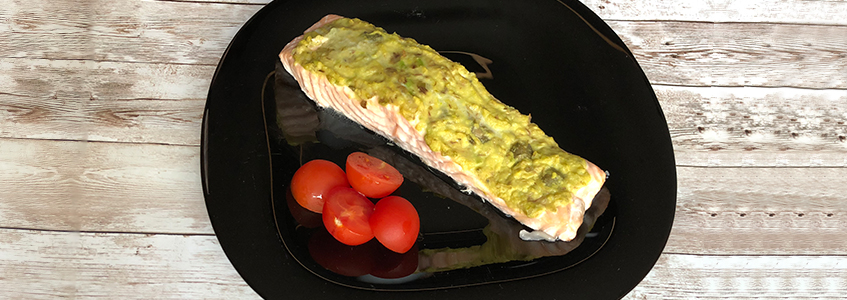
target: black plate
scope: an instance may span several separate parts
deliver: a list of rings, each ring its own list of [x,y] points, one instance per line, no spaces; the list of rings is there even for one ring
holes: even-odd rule
[[[360,299],[389,298],[427,299],[492,298],[536,298],[611,299],[623,297],[649,272],[662,250],[670,232],[675,209],[676,177],[672,147],[664,116],[647,79],[626,47],[606,24],[578,1],[550,1],[527,3],[514,1],[388,1],[367,3],[347,1],[276,1],[263,8],[239,31],[222,58],[212,82],[204,116],[201,159],[204,193],[212,224],[225,253],[246,282],[263,297],[271,299],[316,297]],[[267,100],[274,90],[262,87],[273,71],[279,50],[290,40],[328,13],[357,17],[440,50],[474,53],[493,61],[487,65],[493,78],[480,79],[489,91],[504,102],[526,113],[567,151],[583,156],[611,173],[606,186],[613,196],[609,207],[594,227],[592,237],[568,254],[538,259],[528,264],[519,261],[439,273],[435,276],[399,284],[368,281],[324,271],[311,260],[306,249],[310,233],[297,228],[285,206],[285,183],[301,160],[301,149],[279,142],[273,118],[266,125],[263,110],[272,118],[274,105]],[[436,222],[439,215],[484,216],[475,209],[447,213],[450,202],[411,182],[400,189],[421,196],[422,233],[451,232],[460,227],[470,233],[440,240],[429,234],[418,243],[420,248],[463,247],[486,240],[477,230],[486,224],[485,218],[445,218],[464,222]],[[323,136],[321,146],[309,148],[305,157],[325,157],[339,161],[347,151],[364,150],[362,142],[332,144]],[[404,152],[377,143],[377,150],[413,162]],[[473,71],[486,71],[472,59],[448,53]]]

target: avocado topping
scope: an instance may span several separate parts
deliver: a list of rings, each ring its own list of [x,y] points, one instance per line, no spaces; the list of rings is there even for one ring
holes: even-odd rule
[[[590,179],[584,159],[566,152],[550,137],[530,121],[530,117],[494,98],[471,72],[462,66],[440,55],[428,46],[419,44],[415,40],[388,33],[381,28],[357,19],[341,18],[306,34],[294,50],[294,60],[309,71],[325,75],[331,84],[351,87],[363,107],[367,105],[366,99],[377,97],[379,105],[392,105],[421,132],[431,149],[451,158],[465,170],[475,175],[485,183],[491,192],[505,200],[508,206],[531,217],[536,217],[543,211],[555,211],[556,207],[571,204],[574,191],[586,185]]]

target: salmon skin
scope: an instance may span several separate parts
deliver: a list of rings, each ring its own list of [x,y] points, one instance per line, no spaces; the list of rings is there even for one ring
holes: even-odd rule
[[[304,93],[321,107],[332,109],[417,156],[426,164],[452,178],[469,192],[473,193],[532,230],[520,231],[520,237],[526,240],[569,241],[575,238],[585,212],[605,182],[606,173],[591,162],[564,151],[525,116],[491,96],[474,75],[460,65],[448,60],[427,46],[418,44],[413,40],[387,34],[384,30],[357,19],[349,19],[336,15],[327,15],[286,45],[278,56],[286,71],[296,79]],[[351,70],[346,63],[355,64],[361,59],[337,61],[298,61],[297,57],[312,55],[316,59],[357,53],[364,42],[376,43],[375,52],[388,46],[378,44],[382,37],[387,41],[409,44],[408,48],[392,53],[375,53],[367,59],[380,60],[376,70]],[[379,78],[384,74],[396,74],[401,71],[418,72],[424,70],[445,69],[443,79],[413,82],[412,75],[395,75],[392,80],[397,85],[380,96],[359,85],[358,73]],[[336,53],[318,55],[324,46],[331,43],[332,34],[345,29],[345,24],[368,30],[360,35],[366,40],[359,44],[346,35],[341,43],[351,44],[350,49],[341,49]],[[461,138],[444,143],[444,134],[435,130],[448,121],[450,130]],[[398,58],[401,51],[404,58],[408,54],[413,60],[406,64]],[[479,149],[494,149],[480,153]],[[497,171],[485,173],[480,169]]]

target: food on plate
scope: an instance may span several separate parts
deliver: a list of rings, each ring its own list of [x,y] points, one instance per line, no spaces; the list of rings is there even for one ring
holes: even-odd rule
[[[403,175],[390,165],[378,159],[361,152],[354,152],[349,155],[346,161],[346,172],[348,181],[352,187],[366,196],[372,198],[381,198],[387,196],[396,190],[402,184],[403,180]]]
[[[411,249],[417,240],[420,229],[420,220],[417,212],[414,206],[406,199],[398,196],[389,196],[378,201],[374,207],[374,211],[369,220],[374,237],[387,248],[398,253],[404,253]]]
[[[322,218],[324,225],[329,233],[339,241],[347,245],[353,246],[362,244],[370,240],[374,237],[369,223],[369,219],[374,210],[374,204],[364,196],[352,188],[346,187],[337,187],[328,193],[322,212]]]
[[[321,213],[323,209],[326,194],[335,187],[344,186],[349,186],[346,175],[342,169],[334,163],[326,160],[316,159],[308,162],[301,166],[295,173],[291,181],[291,192],[295,200],[303,207],[314,212]]]
[[[427,165],[444,173],[506,214],[513,217],[534,231],[520,233],[523,239],[571,240],[575,237],[585,211],[605,181],[605,172],[595,165],[580,157],[566,152],[525,115],[494,98],[476,78],[462,66],[443,57],[430,47],[418,44],[415,40],[392,34],[361,20],[328,15],[286,45],[279,56],[284,67],[298,82],[305,94],[320,106],[331,108],[367,128],[387,138],[400,147],[416,155]]]
[[[377,236],[378,241],[394,252],[405,253],[412,247],[417,239],[420,228],[420,219],[414,206],[407,200],[398,196],[386,197],[378,201],[376,207],[368,197],[377,198],[386,196],[393,192],[402,184],[403,178],[399,171],[392,166],[379,159],[362,152],[354,152],[347,156],[346,172],[332,162],[320,159],[311,160],[299,168],[293,176],[287,198],[290,211],[295,220],[305,227],[314,228],[313,220],[317,217],[333,237],[347,245],[360,245]]]

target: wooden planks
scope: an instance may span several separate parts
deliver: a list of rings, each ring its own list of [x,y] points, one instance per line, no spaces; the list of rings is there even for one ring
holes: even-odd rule
[[[650,22],[609,21],[610,25],[631,50],[652,83],[697,86],[739,86],[792,87],[822,89],[847,89],[847,26],[745,23]]]
[[[664,251],[674,253],[731,255],[771,254],[776,255],[847,255],[847,233],[842,229],[847,228],[847,204],[844,200],[844,188],[847,184],[847,168],[720,168],[678,167],[677,209],[672,234]]]
[[[255,5],[233,5],[209,3],[142,1],[123,0],[119,1],[96,0],[92,1],[62,0],[55,1],[36,0],[28,1],[26,5],[10,3],[0,7],[0,18],[6,26],[0,26],[0,57],[20,57],[50,59],[74,59],[104,61],[139,62],[168,62],[172,63],[216,65],[225,48],[237,31],[261,6]]]
[[[228,261],[214,236],[142,234],[85,233],[0,229],[0,239],[4,246],[0,248],[0,294],[11,299],[54,299],[58,298],[87,299],[91,298],[112,299],[259,299],[258,295],[247,286]]]
[[[804,298],[823,299],[842,299],[847,291],[847,256],[709,256],[664,254],[659,259],[655,267],[639,285],[623,299],[800,299]]]
[[[213,234],[205,206],[200,183],[199,147],[190,147],[144,144],[102,143],[21,139],[2,139],[0,145],[0,227],[109,232],[143,232],[185,234]]]
[[[799,150],[837,152],[847,152],[847,94],[847,90],[818,90],[783,88],[739,87],[687,87],[654,85],[654,89],[662,107],[674,142],[675,150],[704,151],[730,150],[736,152],[755,152],[760,151],[784,153]]]
[[[621,1],[599,0],[580,0],[584,4],[605,20],[647,20],[713,22],[785,23],[847,25],[847,2],[839,0],[832,1],[822,0],[763,0],[741,1],[722,0],[704,1],[684,1],[672,0],[646,1],[629,0]]]
[[[200,136],[200,127],[205,99],[214,70],[214,66],[89,61],[83,60],[58,60],[15,58],[0,58],[0,136],[18,138],[62,139],[198,145]]]

